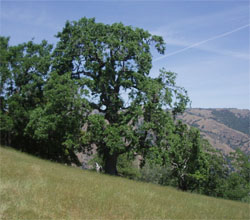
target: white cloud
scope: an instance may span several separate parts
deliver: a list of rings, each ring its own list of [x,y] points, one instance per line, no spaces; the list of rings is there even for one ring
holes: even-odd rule
[[[51,29],[55,29],[58,25],[48,14],[45,10],[42,9],[38,12],[32,8],[28,7],[21,6],[20,2],[17,6],[13,7],[7,7],[3,5],[2,6],[0,12],[0,16],[1,22],[2,24],[6,24],[9,22],[21,23],[23,25],[28,25],[36,27],[43,27]]]
[[[154,62],[165,58],[171,56],[181,53],[193,48],[222,55],[229,56],[246,60],[250,60],[249,53],[249,48],[247,53],[242,51],[235,51],[229,50],[224,47],[216,47],[216,43],[210,44],[209,47],[207,43],[225,37],[241,30],[249,28],[249,7],[240,6],[240,7],[201,16],[197,16],[189,17],[186,19],[182,19],[167,25],[159,27],[152,31],[152,33],[158,35],[163,36],[167,45],[174,46],[183,47],[179,49],[168,54],[164,56],[158,57],[153,60]],[[248,44],[244,49],[250,45]]]
[[[234,24],[234,26],[238,27],[245,23],[249,23],[249,4],[248,7],[244,6],[240,6],[236,8],[230,9],[223,11],[216,12],[216,13],[201,15],[187,16],[189,17],[184,18],[181,16],[182,19],[175,21],[177,22],[168,23],[166,22],[167,24],[163,26],[159,27],[152,31],[152,33],[158,35],[166,37],[167,36],[172,37],[176,37],[176,35],[179,39],[185,32],[193,32],[191,31],[195,29],[195,30],[199,29],[208,30],[210,26],[211,27],[213,28],[218,25],[222,25],[225,26],[229,24],[230,25]],[[210,11],[212,10],[207,10]]]
[[[210,52],[213,52],[218,54],[227,55],[243,59],[250,60],[249,54],[241,53],[227,50],[223,49],[219,49],[206,47],[202,47],[200,46],[210,41],[216,40],[224,37],[239,31],[246,28],[249,28],[250,24],[247,24],[227,32],[223,33],[224,34],[219,34],[207,39],[194,43],[187,43],[187,42],[174,39],[168,39],[167,42],[174,45],[180,46],[184,46],[184,48],[178,50],[168,54],[154,59],[153,62],[163,59],[167,57],[175,55],[183,52],[192,48],[196,48]]]

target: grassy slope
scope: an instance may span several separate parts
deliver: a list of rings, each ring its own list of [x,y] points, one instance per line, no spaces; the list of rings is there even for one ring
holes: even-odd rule
[[[168,187],[163,187],[151,184],[137,182],[117,177],[113,177],[62,165],[38,159],[34,157],[6,148],[0,147],[0,219],[109,219],[195,219],[250,219],[250,208],[249,204],[207,197],[194,194],[184,193]]]

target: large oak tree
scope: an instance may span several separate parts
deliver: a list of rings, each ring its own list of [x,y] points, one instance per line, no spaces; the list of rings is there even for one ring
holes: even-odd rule
[[[160,148],[163,143],[161,139],[167,132],[163,128],[168,121],[172,120],[168,112],[163,111],[163,108],[171,108],[174,114],[183,111],[188,101],[185,91],[175,85],[175,74],[161,69],[160,77],[155,78],[151,78],[149,74],[152,67],[152,55],[151,51],[154,47],[158,53],[163,54],[165,50],[165,44],[162,37],[153,35],[142,29],[124,25],[120,23],[115,23],[111,25],[107,25],[102,23],[96,23],[94,19],[83,18],[78,21],[66,22],[65,26],[62,31],[57,34],[59,40],[54,52],[54,63],[53,68],[59,75],[70,73],[73,79],[77,80],[79,87],[85,88],[89,93],[88,100],[93,109],[98,110],[99,114],[93,114],[93,111],[87,118],[87,128],[83,129],[82,136],[83,146],[90,148],[91,144],[96,144],[97,151],[104,161],[104,169],[106,173],[113,174],[117,174],[116,164],[119,155],[129,151],[134,151],[137,153],[146,153],[145,149],[156,147]]]

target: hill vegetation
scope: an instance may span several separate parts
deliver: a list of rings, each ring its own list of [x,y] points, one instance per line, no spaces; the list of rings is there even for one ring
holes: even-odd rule
[[[39,159],[35,157],[7,148],[0,147],[0,196],[1,200],[0,207],[0,219],[6,220],[11,219],[17,219],[21,220],[28,219],[238,219],[248,219],[250,215],[250,204],[208,197],[195,194],[186,193],[169,187],[164,187],[152,184],[138,182],[129,180],[119,177],[114,177],[80,169],[66,166]]]
[[[250,136],[249,132],[250,126],[250,110],[228,109],[200,109],[194,108],[192,109],[187,109],[184,114],[178,117],[184,122],[188,124],[197,128],[201,131],[201,135],[209,141],[211,145],[217,149],[222,151],[226,155],[233,152],[237,149],[239,149],[247,154],[250,154],[249,145],[250,147]]]
[[[216,120],[233,129],[241,132],[246,134],[250,136],[250,111],[244,110],[241,111],[236,109],[222,109],[218,110],[214,109],[212,112],[212,113],[214,116],[215,120]]]

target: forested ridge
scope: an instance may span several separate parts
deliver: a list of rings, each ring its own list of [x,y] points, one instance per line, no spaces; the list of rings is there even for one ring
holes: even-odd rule
[[[121,175],[136,179],[174,186],[182,190],[238,200],[249,201],[249,157],[238,150],[226,158],[221,153],[214,150],[207,141],[201,138],[199,130],[188,126],[176,119],[178,114],[182,114],[190,102],[186,90],[176,84],[176,74],[163,68],[159,70],[159,76],[153,79],[149,74],[152,67],[152,51],[164,55],[166,46],[162,37],[151,34],[147,31],[118,23],[107,25],[85,17],[77,21],[67,21],[62,31],[57,34],[58,42],[54,47],[45,40],[39,44],[32,41],[13,46],[9,45],[9,37],[0,37],[0,62],[1,83],[0,87],[1,103],[1,144],[11,146],[15,148],[44,158],[63,163],[80,165],[76,156],[77,152],[90,152],[95,144],[98,159],[103,166],[105,173],[113,175]],[[135,171],[132,162],[137,155],[141,155],[140,169]],[[154,176],[156,172],[160,175]]]
[[[220,111],[216,110],[215,110],[212,112],[216,119],[220,122],[226,125],[231,128],[239,131],[244,133],[248,135],[250,135],[250,127],[249,129],[250,121],[250,114],[246,115],[235,114],[229,110],[225,109]]]
[[[246,154],[250,154],[250,137],[249,132],[250,126],[250,110],[245,109],[221,108],[212,108],[208,109],[204,108],[187,108],[184,114],[178,116],[178,120],[179,119],[190,126],[194,126],[200,130],[202,136],[208,140],[213,147],[219,150],[224,154],[228,155],[229,153],[239,149]]]

